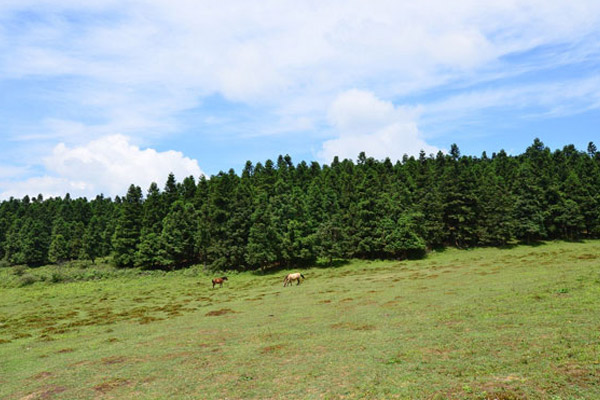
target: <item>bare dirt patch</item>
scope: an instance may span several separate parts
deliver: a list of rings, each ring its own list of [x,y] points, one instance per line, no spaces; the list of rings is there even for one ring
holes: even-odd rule
[[[47,371],[43,371],[33,376],[32,379],[37,380],[42,380],[49,377],[53,375],[52,373]]]
[[[218,316],[232,313],[236,313],[237,312],[233,310],[228,308],[224,308],[219,310],[214,310],[209,312],[204,315],[208,316]]]
[[[108,381],[106,381],[98,385],[94,386],[94,390],[103,394],[105,394],[111,391],[120,387],[127,386],[131,384],[131,382],[125,379],[120,378],[116,378]]]
[[[127,361],[127,358],[122,356],[113,356],[109,357],[106,357],[101,359],[101,362],[105,365],[109,365],[121,363]]]
[[[331,328],[336,329],[344,329],[360,331],[369,331],[374,330],[377,328],[373,325],[369,324],[361,324],[349,323],[345,322],[347,323],[339,323],[331,325]]]
[[[485,384],[480,387],[480,392],[484,392],[486,394],[484,398],[486,400],[520,400],[527,399],[527,397],[520,389],[511,387],[510,385],[503,383],[493,382]]]
[[[261,349],[260,352],[263,354],[267,354],[271,353],[276,352],[283,349],[285,346],[281,344],[276,344],[278,345],[267,346]]]
[[[20,399],[23,400],[44,400],[53,398],[54,396],[63,392],[68,389],[62,386],[52,385],[48,385],[35,392],[28,395]]]
[[[72,348],[65,348],[63,349],[62,349],[56,352],[59,354],[68,353],[70,353],[76,351]]]
[[[88,360],[82,360],[68,365],[68,367],[79,367],[84,365],[88,365],[92,364],[92,362]]]
[[[429,398],[432,400],[455,399],[475,398],[483,400],[523,400],[529,398],[520,390],[512,387],[506,383],[496,382],[490,382],[470,387],[456,387],[448,391],[438,392]],[[474,393],[478,393],[477,397],[472,396]]]
[[[571,362],[562,365],[555,368],[555,371],[560,374],[566,376],[569,383],[575,385],[584,386],[588,386],[592,384],[596,384],[600,379],[600,373],[597,371],[588,369],[576,363]]]
[[[149,316],[144,316],[138,320],[139,324],[143,325],[146,324],[152,323],[152,322],[164,320],[164,318],[161,318]]]

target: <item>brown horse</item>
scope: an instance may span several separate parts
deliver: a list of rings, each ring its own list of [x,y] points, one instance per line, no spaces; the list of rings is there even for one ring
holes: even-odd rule
[[[293,281],[297,281],[297,285],[299,285],[301,282],[301,278],[303,279],[307,279],[300,273],[291,273],[293,274],[288,274],[284,279],[284,287],[286,287],[288,283],[289,283],[291,286]]]
[[[214,288],[216,284],[219,284],[221,288],[223,285],[224,281],[228,280],[228,279],[225,275],[224,277],[212,279],[212,283],[213,287]]]

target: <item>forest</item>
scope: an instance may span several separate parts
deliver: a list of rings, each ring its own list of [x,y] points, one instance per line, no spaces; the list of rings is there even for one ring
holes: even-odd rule
[[[0,263],[5,266],[23,264],[31,266],[108,257],[118,267],[132,267],[173,269],[201,263],[211,270],[256,270],[280,266],[293,267],[308,266],[321,259],[324,264],[341,259],[399,259],[424,257],[429,250],[450,247],[506,246],[517,243],[535,243],[541,240],[576,240],[600,237],[600,153],[591,141],[584,152],[571,145],[552,151],[537,138],[521,155],[509,155],[503,150],[489,155],[484,152],[480,157],[462,155],[454,143],[448,152],[404,158],[394,163],[390,159],[376,160],[361,153],[356,161],[335,158],[330,165],[302,162],[295,165],[288,155],[254,164],[248,161],[239,175],[233,169],[209,177],[185,177],[180,183],[171,173],[162,189],[155,182],[145,191],[132,183],[125,195],[111,198],[99,194],[94,199],[62,197],[44,199],[42,195],[19,199],[11,198],[0,203]]]

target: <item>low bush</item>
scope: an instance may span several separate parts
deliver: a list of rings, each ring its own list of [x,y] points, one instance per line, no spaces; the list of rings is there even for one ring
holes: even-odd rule
[[[38,280],[34,275],[30,274],[25,274],[21,276],[19,280],[19,285],[22,287],[30,285],[34,283]]]
[[[28,268],[26,266],[22,265],[18,265],[14,267],[12,271],[15,276],[20,276],[24,275]]]

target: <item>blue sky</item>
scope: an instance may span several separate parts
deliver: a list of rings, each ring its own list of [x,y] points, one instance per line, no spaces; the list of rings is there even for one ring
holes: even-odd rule
[[[335,155],[355,159],[360,151],[380,159],[443,151],[456,142],[464,155],[503,150],[516,154],[522,152],[537,136],[552,149],[573,143],[582,151],[590,140],[600,145],[600,5],[599,1],[505,0],[447,2],[436,0],[418,2],[333,0],[327,1],[208,2],[185,0],[4,0],[0,6],[0,199],[28,194],[87,196],[123,194],[131,182],[147,188],[152,180],[162,185],[171,170],[179,178],[212,174],[232,168],[239,172],[247,160],[259,162],[289,153],[295,162],[316,160],[328,164]]]

